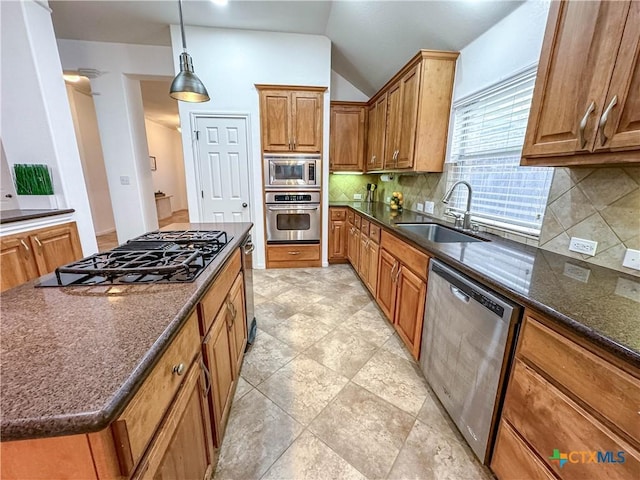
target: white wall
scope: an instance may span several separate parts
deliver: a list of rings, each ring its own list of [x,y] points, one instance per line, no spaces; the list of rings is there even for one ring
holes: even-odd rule
[[[348,101],[367,102],[370,98],[358,89],[346,79],[336,72],[332,70],[331,73],[331,101]]]
[[[550,2],[546,0],[529,0],[463,49],[457,63],[453,102],[501,81],[509,77],[518,71],[537,63],[539,59]]]
[[[40,198],[25,196],[18,197],[19,208],[74,208],[76,213],[71,217],[77,223],[84,254],[88,255],[98,250],[91,218],[91,212],[87,194],[68,100],[62,75],[62,68],[54,34],[50,11],[45,2],[41,3],[30,0],[20,2],[0,2],[1,84],[2,103],[0,113],[2,120],[0,134],[8,163],[47,163],[52,171],[55,196]]]
[[[102,151],[95,109],[92,96],[77,90],[71,86],[67,84],[67,94],[69,98],[75,131],[91,208],[94,228],[97,235],[107,234],[115,231],[115,223],[111,205],[111,201]]]
[[[93,68],[104,73],[91,80],[92,91],[98,94],[94,99],[113,210],[119,242],[123,243],[133,237],[158,227],[149,159],[139,78],[167,77],[174,75],[170,47],[165,47],[68,40],[59,40],[60,58],[65,69],[76,70],[83,68]]]
[[[147,135],[149,155],[156,157],[157,170],[152,172],[153,192],[160,190],[167,195],[172,195],[171,202],[173,212],[187,208],[186,185],[181,137],[178,131],[145,119],[145,123]]]
[[[197,181],[190,121],[190,113],[223,113],[248,114],[250,118],[250,164],[252,196],[251,211],[256,247],[255,264],[258,269],[265,266],[259,109],[259,99],[255,84],[274,84],[320,86],[329,87],[331,78],[331,42],[324,36],[219,29],[199,27],[186,27],[188,51],[192,56],[196,73],[208,89],[211,99],[208,103],[192,104],[179,102],[190,217],[192,221],[199,221]],[[330,92],[325,93],[324,124],[323,211],[328,212],[328,188],[329,112]],[[179,71],[178,56],[181,51],[180,28],[174,25],[171,29],[175,72]],[[323,264],[327,264],[326,247],[328,232],[328,221],[326,213],[323,217]]]

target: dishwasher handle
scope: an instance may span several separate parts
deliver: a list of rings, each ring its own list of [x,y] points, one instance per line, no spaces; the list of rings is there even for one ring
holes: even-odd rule
[[[456,298],[465,303],[469,303],[470,299],[470,297],[464,293],[461,289],[458,288],[453,285],[450,285],[450,290],[451,292]]]

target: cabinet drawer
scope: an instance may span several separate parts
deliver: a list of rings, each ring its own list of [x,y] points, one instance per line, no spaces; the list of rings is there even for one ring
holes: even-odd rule
[[[517,431],[560,478],[574,479],[605,478],[610,480],[637,479],[640,472],[640,454],[620,438],[614,434],[565,395],[520,360],[516,359],[503,410],[503,417],[510,422]],[[581,452],[612,452],[612,462],[595,463],[587,458],[582,461]],[[568,463],[560,468],[558,462],[548,458],[553,455],[555,449],[568,454]],[[623,452],[624,463],[612,463],[620,458],[617,452]]]
[[[367,236],[369,235],[370,223],[369,221],[362,218],[361,221],[361,233]]]
[[[528,479],[555,480],[555,478],[546,466],[526,444],[507,422],[503,420],[500,425],[496,441],[494,453],[491,462],[491,468],[496,475],[501,480],[515,480]]]
[[[640,405],[640,380],[623,371],[579,345],[555,332],[534,319],[532,312],[527,311],[518,349],[518,355],[533,363],[560,385],[568,390],[585,403],[622,430],[640,445],[640,419],[637,413]]]
[[[320,259],[320,245],[268,245],[267,252],[268,260],[272,262],[318,260]]]
[[[379,244],[380,242],[381,228],[375,224],[371,223],[370,225],[369,232],[369,237],[375,242]]]
[[[426,281],[429,258],[428,256],[396,237],[382,230],[381,237],[381,246],[389,252],[422,279]]]
[[[354,222],[353,220],[354,226],[358,229],[362,228],[361,227],[361,223],[362,219],[359,215],[355,215],[354,218]]]
[[[330,208],[330,219],[333,220],[344,220],[347,218],[347,214],[346,209],[338,208]]]
[[[142,456],[156,429],[172,401],[200,347],[200,338],[198,328],[197,314],[193,312],[181,330],[158,362],[117,421],[112,424],[116,447],[120,461],[129,475]],[[174,367],[182,365],[181,373],[174,372]]]
[[[347,218],[349,223],[354,224],[355,215],[354,211],[350,210],[348,210],[347,213]]]
[[[200,334],[204,336],[209,330],[229,291],[238,273],[241,269],[241,258],[239,249],[236,249],[233,255],[202,299],[199,305],[200,323]]]

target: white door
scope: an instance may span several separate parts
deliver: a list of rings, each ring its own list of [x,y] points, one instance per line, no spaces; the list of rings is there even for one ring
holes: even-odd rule
[[[201,196],[201,217],[203,222],[246,222],[251,221],[249,203],[250,197],[249,182],[247,125],[245,118],[223,117],[197,117],[196,128],[199,133],[197,143],[199,163]]]

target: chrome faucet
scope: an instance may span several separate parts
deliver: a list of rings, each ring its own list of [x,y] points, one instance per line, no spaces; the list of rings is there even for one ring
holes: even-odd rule
[[[464,181],[458,181],[447,191],[442,200],[443,203],[448,204],[454,190],[457,186],[461,184],[465,185],[468,189],[468,194],[466,210],[464,214],[463,221],[463,229],[467,230],[471,229],[471,212],[470,212],[472,197],[472,187],[468,182]]]

